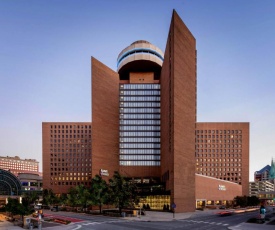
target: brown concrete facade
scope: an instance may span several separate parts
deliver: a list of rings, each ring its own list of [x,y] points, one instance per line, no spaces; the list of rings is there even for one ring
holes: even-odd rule
[[[162,158],[161,165],[162,178],[166,183],[166,189],[171,191],[171,202],[177,204],[176,212],[189,212],[195,210],[195,160],[194,155],[195,137],[194,139],[196,116],[196,42],[194,37],[174,10],[171,23],[165,52],[160,81],[161,83],[161,144],[161,154]]]
[[[92,142],[92,149],[93,153],[92,158],[92,177],[99,173],[100,169],[108,170],[109,174],[109,177],[112,177],[114,171],[118,171],[119,169],[119,107],[119,78],[118,74],[94,58],[91,59],[92,68],[92,119],[93,123]]]
[[[70,187],[82,184],[88,186],[91,180],[91,122],[42,122],[42,149],[43,171],[43,189],[52,189],[54,193],[67,193]]]
[[[152,72],[130,72],[130,77],[129,77],[131,85],[133,82],[133,84],[137,83],[136,84],[142,83],[140,84],[149,83],[154,83],[154,73]]]
[[[237,183],[242,185],[242,189],[243,195],[249,195],[249,123],[245,122],[198,122],[196,125],[196,173],[221,179]]]
[[[196,192],[196,200],[204,200],[206,201],[206,205],[224,205],[229,201],[233,201],[235,196],[241,196],[242,194],[242,186],[233,182],[226,181],[217,179],[212,177],[205,176],[196,174],[195,178],[196,184],[195,182]]]

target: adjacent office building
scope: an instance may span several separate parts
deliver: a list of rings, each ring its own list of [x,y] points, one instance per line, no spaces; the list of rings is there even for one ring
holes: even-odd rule
[[[196,127],[196,173],[217,178],[223,180],[230,181],[242,185],[242,191],[244,195],[248,195],[249,191],[248,180],[249,182],[249,123],[238,123],[236,122],[232,123],[228,122],[224,123],[206,122],[197,122]]]
[[[89,185],[91,178],[91,122],[43,122],[42,127],[42,134],[43,138],[42,142],[43,154],[43,189],[52,189],[57,193],[67,193],[70,187],[82,184]]]
[[[89,155],[81,155],[82,145],[72,146],[83,140],[79,137],[73,135],[73,123],[43,123],[43,163],[44,175],[43,182],[45,187],[53,188],[56,193],[64,192],[68,187],[83,183],[88,185],[90,178],[101,172],[107,172],[102,176],[106,180],[112,176],[114,171],[119,171],[122,175],[135,181],[139,189],[143,204],[150,203],[151,208],[160,209],[164,205],[176,204],[176,212],[185,212],[194,211],[196,206],[196,196],[198,196],[197,202],[217,202],[232,199],[237,195],[248,192],[248,181],[249,123],[196,123],[197,78],[196,69],[196,42],[194,37],[174,10],[172,17],[164,54],[159,48],[144,40],[138,40],[122,50],[117,59],[117,71],[112,70],[93,57],[91,61],[92,71],[92,123],[82,124],[89,127],[89,135],[83,138],[84,146],[86,142]],[[77,165],[82,157],[87,157],[88,164],[87,168],[78,169]],[[202,184],[208,184],[210,189],[205,189],[205,194],[200,193],[203,188]]]

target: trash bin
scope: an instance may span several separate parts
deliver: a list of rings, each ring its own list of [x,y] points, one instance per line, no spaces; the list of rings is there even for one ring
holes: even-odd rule
[[[137,210],[133,210],[133,216],[137,216]]]
[[[122,212],[121,215],[122,217],[126,217],[126,213],[124,212]]]

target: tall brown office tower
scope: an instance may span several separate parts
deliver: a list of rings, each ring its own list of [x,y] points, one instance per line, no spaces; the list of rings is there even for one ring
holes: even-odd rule
[[[98,174],[102,170],[108,170],[111,177],[114,170],[118,170],[122,175],[134,179],[137,183],[144,184],[143,189],[148,183],[150,193],[157,189],[156,184],[163,184],[165,192],[170,195],[170,202],[176,205],[176,212],[186,212],[195,210],[195,159],[194,155],[195,149],[196,95],[196,54],[195,39],[174,10],[168,36],[166,50],[164,56],[161,50],[147,41],[136,41],[126,48],[119,54],[117,62],[118,73],[113,71],[92,57],[92,119],[93,123],[92,142],[92,175]]]
[[[162,120],[161,118],[162,162],[161,169],[163,178],[166,182],[166,187],[171,190],[171,196],[172,200],[177,206],[179,212],[183,212],[194,211],[195,187],[195,172],[194,163],[195,165],[194,150],[195,139],[194,137],[196,117],[196,48],[195,39],[174,10],[168,37],[161,74],[161,100],[162,98],[161,110]]]

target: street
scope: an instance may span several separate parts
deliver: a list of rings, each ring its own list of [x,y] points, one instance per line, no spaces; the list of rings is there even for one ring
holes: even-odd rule
[[[208,215],[203,215],[197,212],[194,213],[190,218],[173,220],[174,221],[144,221],[137,218],[127,219],[112,217],[97,215],[92,215],[80,213],[62,212],[55,213],[51,212],[46,212],[46,216],[50,215],[61,218],[65,218],[74,222],[74,224],[71,229],[78,230],[95,229],[93,230],[114,229],[119,230],[142,229],[152,230],[161,229],[190,229],[207,230],[205,229],[217,230],[228,229],[228,227],[234,226],[246,221],[250,218],[256,216],[256,212],[243,213],[237,214],[230,216],[218,216],[214,214]]]

